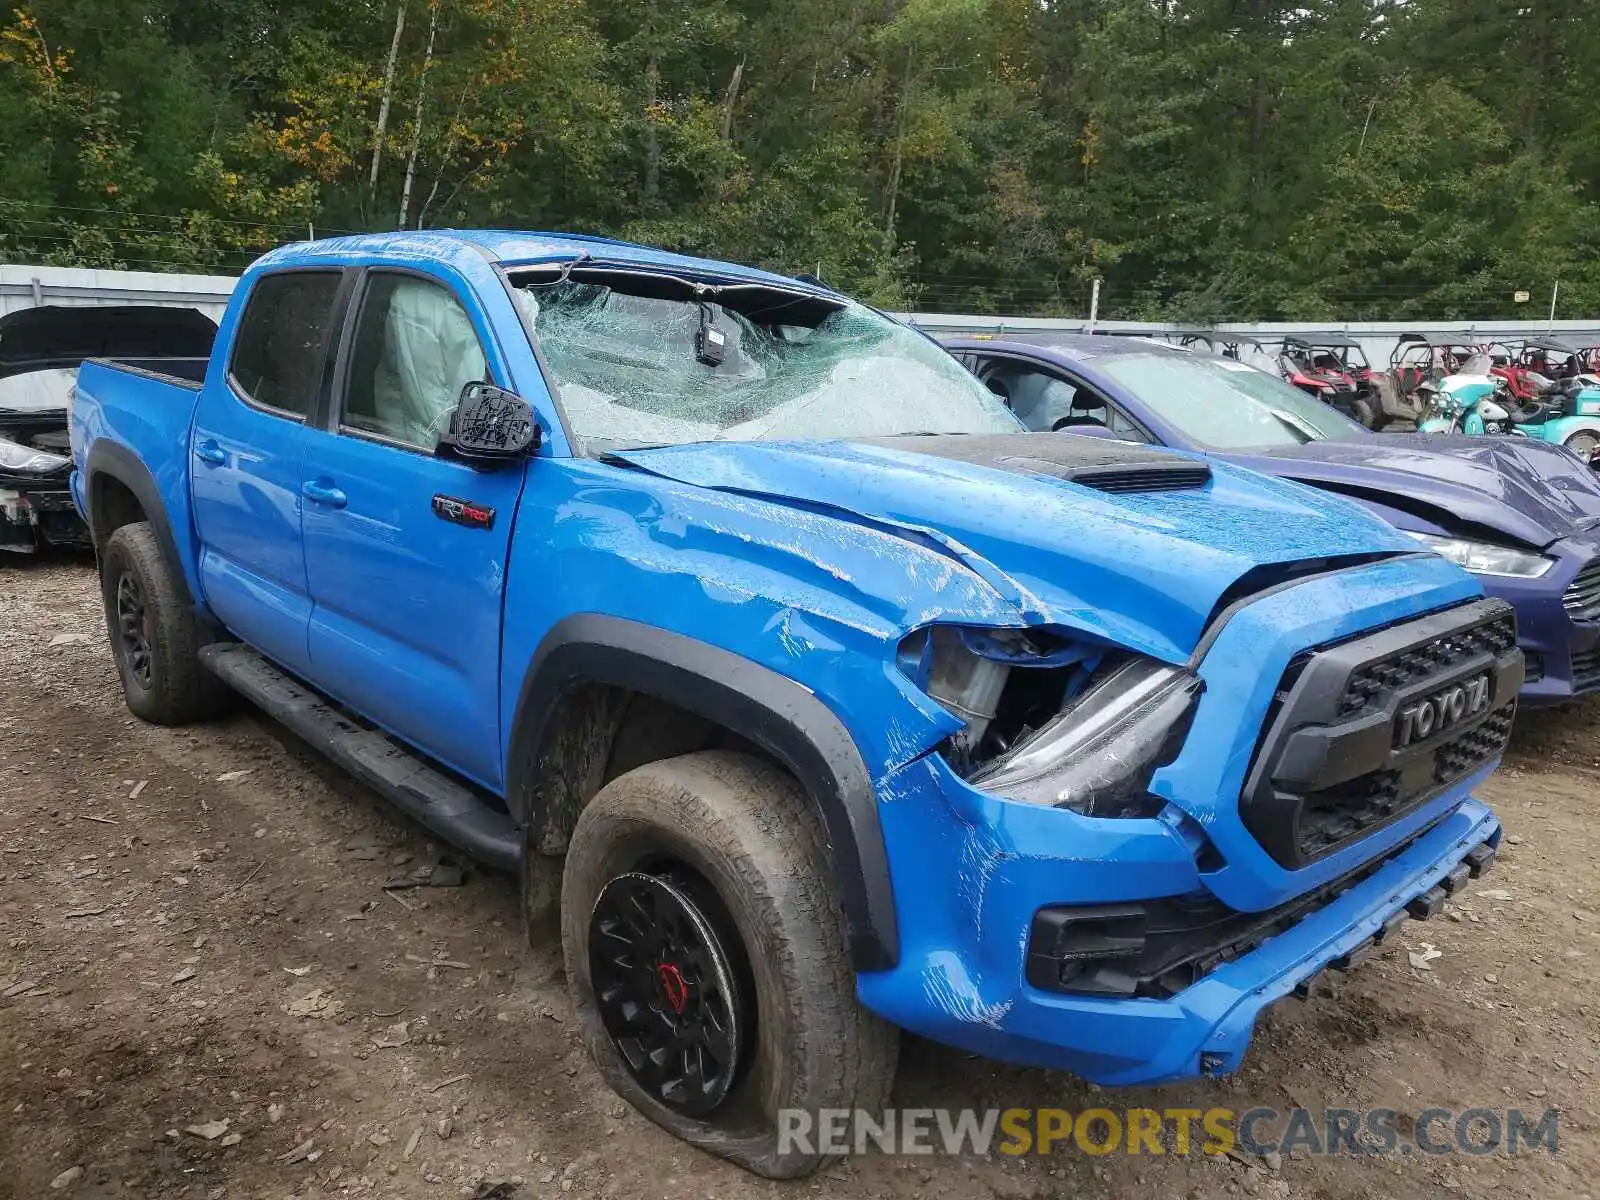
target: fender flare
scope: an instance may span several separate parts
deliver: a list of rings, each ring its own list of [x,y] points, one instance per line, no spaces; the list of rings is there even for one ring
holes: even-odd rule
[[[543,638],[522,682],[511,737],[506,794],[513,813],[532,831],[540,830],[545,814],[524,810],[534,802],[533,776],[546,735],[563,699],[582,684],[607,684],[648,694],[697,714],[744,737],[768,752],[802,783],[822,821],[846,919],[849,955],[856,971],[884,970],[899,961],[898,931],[888,863],[872,780],[852,737],[836,716],[806,687],[738,654],[685,636],[624,618],[582,613],[562,619]]]
[[[1560,439],[1556,444],[1564,446],[1570,438],[1579,433],[1592,433],[1600,435],[1600,417],[1592,416],[1576,416],[1556,419],[1562,424]]]
[[[95,442],[89,449],[85,458],[83,499],[89,528],[97,551],[111,531],[102,526],[103,515],[97,515],[96,504],[99,481],[103,479],[115,480],[125,486],[134,494],[154,532],[171,580],[183,603],[193,606],[194,600],[159,489],[148,467],[128,447],[103,439]]]

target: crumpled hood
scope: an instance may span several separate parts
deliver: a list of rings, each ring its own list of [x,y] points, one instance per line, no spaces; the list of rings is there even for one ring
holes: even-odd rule
[[[1600,477],[1563,448],[1523,437],[1385,434],[1370,438],[1316,441],[1267,453],[1235,453],[1215,455],[1240,466],[1414,511],[1445,527],[1461,521],[1483,527],[1538,548],[1600,524]]]
[[[1340,556],[1417,551],[1416,543],[1352,503],[1214,463],[1205,486],[1111,494],[1064,478],[1088,463],[1094,469],[1128,462],[1194,468],[1204,459],[1070,435],[1041,433],[994,436],[902,437],[867,442],[705,443],[618,452],[609,458],[682,483],[742,494],[883,527],[958,557],[1016,605],[1023,621],[1088,629],[1172,662],[1189,656],[1220,596],[1246,572],[1264,565]]]

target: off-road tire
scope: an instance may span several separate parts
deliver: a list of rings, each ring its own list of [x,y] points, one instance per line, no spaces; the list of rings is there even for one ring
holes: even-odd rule
[[[898,1031],[857,1004],[840,903],[830,876],[822,828],[795,779],[754,756],[726,751],[702,751],[644,765],[620,776],[600,790],[579,816],[566,856],[561,903],[562,939],[568,983],[586,1044],[608,1084],[646,1116],[677,1137],[768,1178],[792,1178],[814,1172],[828,1157],[791,1148],[779,1153],[779,1109],[861,1108],[875,1112],[886,1103],[897,1063]],[[591,917],[606,886],[615,877],[667,861],[679,863],[715,893],[747,970],[755,1021],[742,1069],[724,1103],[706,1118],[689,1117],[659,1101],[635,1080],[603,1025],[591,979],[588,940]]]
[[[108,634],[128,708],[138,717],[153,724],[179,726],[224,713],[235,705],[234,693],[201,666],[197,653],[209,639],[209,630],[182,599],[171,577],[157,539],[148,521],[119,526],[99,550],[99,565]],[[147,616],[144,627],[150,661],[144,678],[134,667],[119,625],[118,594],[124,576],[130,577],[140,593]]]

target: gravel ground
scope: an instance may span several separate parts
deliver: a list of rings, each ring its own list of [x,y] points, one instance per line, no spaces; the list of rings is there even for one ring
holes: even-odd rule
[[[1600,946],[1592,808],[1600,773],[1595,704],[1524,717],[1507,764],[1485,789],[1510,834],[1495,874],[1473,886],[1446,919],[1408,924],[1395,944],[1309,1002],[1284,1002],[1266,1016],[1244,1070],[1229,1080],[1109,1093],[1059,1074],[1001,1066],[912,1039],[904,1048],[897,1106],[1391,1107],[1412,1117],[1429,1106],[1560,1109],[1560,1153],[1341,1158],[1159,1157],[854,1157],[798,1185],[759,1181],[668,1138],[605,1090],[577,1044],[555,949],[523,944],[513,880],[469,867],[464,886],[388,892],[381,885],[440,858],[425,834],[253,712],[178,732],[141,725],[124,710],[109,661],[92,564],[72,558],[0,566],[0,1114],[0,1196],[279,1197],[320,1194],[384,1197],[721,1197],[778,1195],[1040,1197],[1141,1194],[1199,1197],[1585,1196],[1600,1166],[1594,1114],[1600,1023],[1592,982]],[[1418,970],[1409,954],[1440,951]]]

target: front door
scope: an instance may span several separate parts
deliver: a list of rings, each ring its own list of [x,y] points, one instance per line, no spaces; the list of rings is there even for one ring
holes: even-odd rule
[[[199,573],[205,600],[214,614],[236,635],[293,670],[303,672],[307,662],[307,626],[311,607],[301,537],[301,460],[306,420],[320,408],[341,302],[342,272],[335,270],[295,271],[265,274],[256,278],[231,340],[231,356],[220,372],[214,370],[198,401],[189,455],[194,517],[200,544]]]
[[[504,382],[504,366],[489,357],[485,323],[447,282],[410,273],[372,271],[361,285],[326,428],[308,428],[302,466],[306,568],[313,607],[309,624],[310,678],[330,694],[473,779],[495,789],[501,783],[499,723],[500,632],[509,541],[524,477],[524,464],[482,470],[435,455],[435,447],[465,383],[479,380]]]

